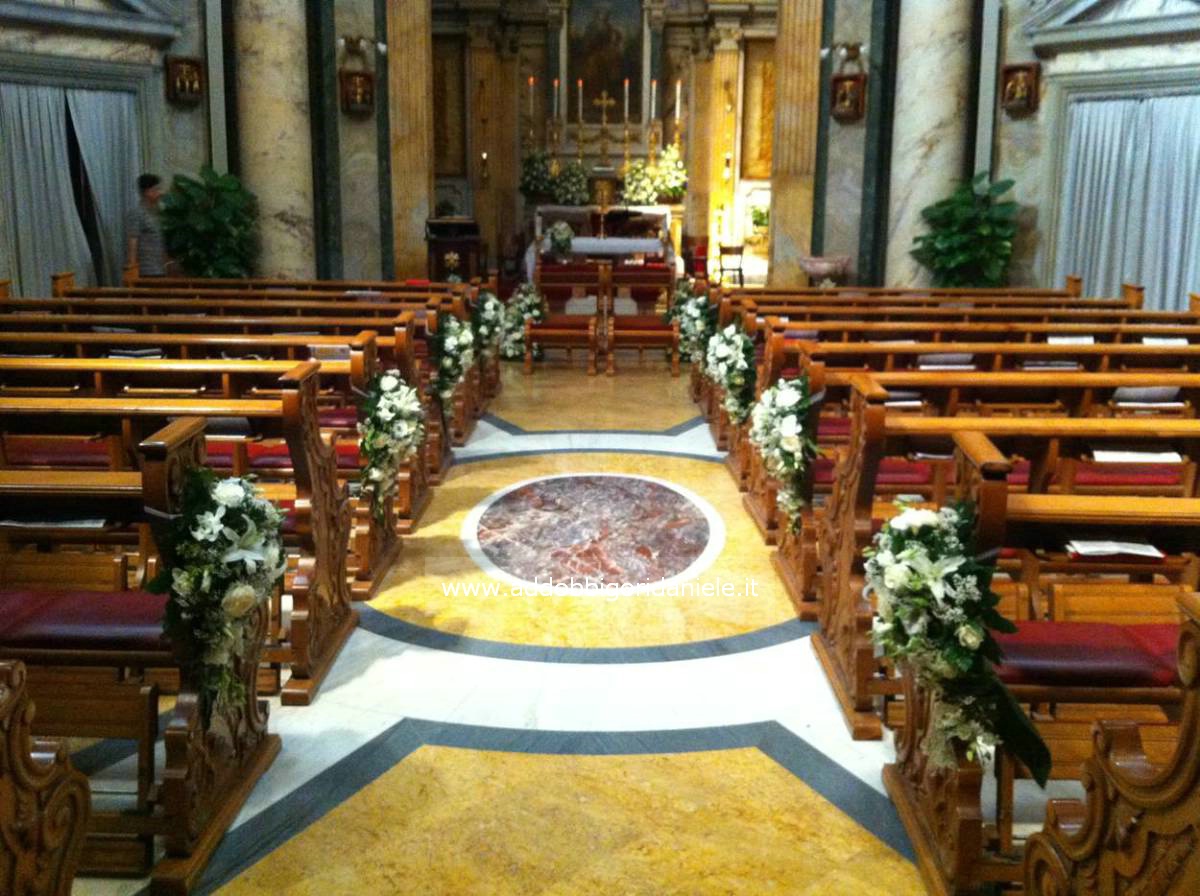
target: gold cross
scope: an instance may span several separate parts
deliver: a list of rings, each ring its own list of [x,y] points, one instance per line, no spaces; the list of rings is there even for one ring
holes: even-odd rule
[[[592,100],[593,104],[601,109],[601,114],[602,118],[601,125],[607,127],[607,110],[611,107],[615,107],[616,103],[615,98],[609,97],[606,90],[603,90],[599,98]]]

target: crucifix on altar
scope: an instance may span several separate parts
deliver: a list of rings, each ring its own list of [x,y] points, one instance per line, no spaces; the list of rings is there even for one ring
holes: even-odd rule
[[[608,167],[609,161],[608,155],[609,137],[607,117],[608,110],[616,105],[616,99],[609,96],[606,89],[601,92],[601,96],[591,102],[601,110],[601,129],[599,133],[600,145],[600,158],[603,165]]]

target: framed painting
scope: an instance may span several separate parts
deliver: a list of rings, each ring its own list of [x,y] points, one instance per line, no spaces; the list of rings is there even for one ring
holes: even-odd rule
[[[195,106],[203,100],[205,76],[204,61],[196,57],[166,56],[164,62],[164,68],[166,83],[166,99],[174,105]]]
[[[343,69],[338,71],[340,90],[340,102],[343,113],[355,117],[368,117],[374,113],[374,103],[375,89],[374,76],[371,72]]]
[[[1001,104],[1006,113],[1013,117],[1028,115],[1036,111],[1038,106],[1040,65],[1036,62],[1005,65],[1002,70],[1001,85]]]
[[[621,121],[625,79],[629,82],[629,105],[631,122],[641,120],[642,84],[642,64],[644,29],[641,0],[571,0],[566,18],[569,97],[567,119],[573,123],[577,115],[577,98],[575,87],[580,79],[584,84],[583,114],[585,122],[600,123],[600,109],[591,102],[607,90],[608,97],[616,99],[616,112],[609,115],[610,120]]]

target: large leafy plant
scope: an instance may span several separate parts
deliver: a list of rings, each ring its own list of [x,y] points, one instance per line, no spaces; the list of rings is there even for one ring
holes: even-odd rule
[[[172,188],[162,201],[161,220],[167,250],[189,276],[221,278],[247,277],[251,274],[259,247],[257,229],[258,210],[256,197],[232,174],[219,174],[210,167],[205,167],[198,178],[176,175]]]
[[[987,173],[980,173],[971,181],[963,181],[951,196],[925,208],[920,212],[931,230],[914,241],[913,257],[932,272],[934,285],[941,287],[999,287],[1005,284],[1016,231],[1017,202],[1000,200],[1013,186],[1012,179],[990,183]]]

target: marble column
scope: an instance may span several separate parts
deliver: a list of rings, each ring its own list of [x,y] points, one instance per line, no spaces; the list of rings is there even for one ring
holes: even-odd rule
[[[243,0],[235,6],[235,42],[238,61],[238,109],[241,175],[248,189],[258,195],[261,247],[257,273],[268,277],[314,278],[315,274],[314,219],[308,89],[305,8],[303,0]]]
[[[375,116],[364,118],[339,115],[340,183],[341,202],[343,273],[347,279],[374,279],[381,276],[380,202],[382,185],[379,178],[377,120]],[[374,0],[342,0],[335,7],[337,33],[341,35],[375,35]],[[338,63],[349,68],[374,69],[376,49],[370,47],[366,59],[342,53]]]
[[[717,258],[719,243],[732,241],[732,221],[736,173],[736,157],[738,91],[741,63],[741,27],[718,22],[716,29],[717,40],[709,67],[709,114],[707,140],[700,139],[701,145],[708,144],[708,228],[710,257]]]
[[[688,183],[685,201],[684,233],[693,238],[707,236],[709,216],[710,158],[709,135],[713,132],[710,123],[712,108],[711,98],[712,92],[711,59],[698,55],[693,58],[685,139],[687,158]]]
[[[502,38],[503,47],[494,41],[495,21],[489,18],[470,23],[467,59],[468,105],[468,174],[474,201],[474,214],[493,260],[502,252],[516,225],[516,190],[519,165],[517,142],[520,138],[517,116],[518,102],[528,96],[518,88],[519,58],[517,52],[502,52],[508,49],[508,39]]]
[[[390,0],[388,7],[388,82],[390,111],[391,189],[393,211],[395,267],[398,277],[424,276],[427,266],[424,232],[425,222],[432,214],[434,189],[432,95],[432,57],[431,4],[417,0]]]
[[[920,210],[948,195],[963,175],[970,69],[970,42],[972,7],[970,0],[947,0],[943,3],[906,3],[901,9],[897,53],[897,79],[892,143],[886,284],[908,286],[929,285],[929,273],[910,256],[914,238],[926,230]]]
[[[770,281],[772,285],[799,285],[807,282],[798,260],[811,251],[814,179],[817,146],[822,8],[822,0],[779,0],[775,66],[776,97],[772,165],[772,190],[770,236]]]

